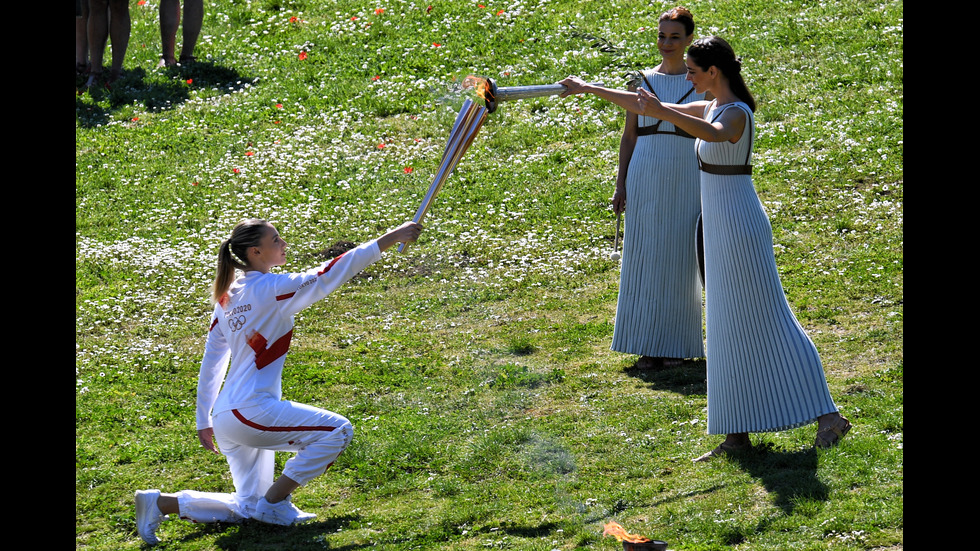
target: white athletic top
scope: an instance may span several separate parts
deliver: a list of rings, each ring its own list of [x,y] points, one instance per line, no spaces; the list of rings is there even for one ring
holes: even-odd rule
[[[228,292],[229,300],[223,305],[216,305],[207,338],[199,376],[196,413],[198,430],[212,427],[212,413],[255,405],[267,400],[281,401],[281,374],[291,340],[295,314],[323,298],[382,256],[376,241],[371,241],[306,272],[279,274],[250,271],[233,283]]]

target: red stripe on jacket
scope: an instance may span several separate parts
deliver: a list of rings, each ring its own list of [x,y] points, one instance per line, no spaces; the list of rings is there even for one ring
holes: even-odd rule
[[[328,272],[333,266],[333,265],[343,257],[343,253],[341,255],[335,258],[321,271],[317,273],[317,277],[321,276]],[[286,300],[293,297],[295,295],[295,291],[289,293],[277,296],[276,299],[278,301]]]
[[[287,353],[291,342],[293,331],[291,330],[278,339],[267,348],[267,341],[264,336],[258,333],[253,334],[248,340],[248,344],[255,352],[256,369],[261,369],[270,364]]]
[[[256,423],[244,417],[237,408],[232,410],[235,417],[244,424],[258,430],[278,432],[305,431],[333,431],[337,427],[329,426],[281,426],[267,426]]]

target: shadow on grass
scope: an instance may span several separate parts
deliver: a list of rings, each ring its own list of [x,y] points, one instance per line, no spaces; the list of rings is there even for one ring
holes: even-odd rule
[[[294,526],[276,526],[249,520],[239,525],[204,525],[201,531],[183,539],[192,540],[208,533],[223,532],[215,541],[217,549],[234,550],[254,548],[269,549],[301,549],[328,548],[334,550],[351,550],[372,547],[371,543],[336,546],[326,544],[326,537],[339,531],[348,528],[350,524],[361,519],[360,515],[346,515],[336,517],[326,518],[319,522],[310,522]]]
[[[568,528],[561,523],[551,522],[547,522],[536,526],[532,525],[526,525],[506,524],[503,526],[486,526],[472,531],[472,534],[487,534],[506,535],[519,538],[531,539],[542,538],[553,535],[559,530]]]
[[[653,369],[642,369],[635,366],[631,366],[625,369],[626,374],[639,379],[649,384],[652,389],[672,392],[684,395],[706,395],[707,391],[706,382],[706,362],[703,358],[699,360],[685,360],[682,365],[675,367],[661,367]]]
[[[509,526],[501,530],[511,536],[530,539],[541,538],[555,534],[558,530],[564,527],[561,523],[549,522],[544,524],[536,526]]]
[[[701,495],[707,495],[720,490],[727,486],[723,484],[719,484],[698,491],[679,493],[664,499],[656,501],[650,504],[651,507],[657,507],[679,501],[685,501]]]
[[[808,514],[816,512],[829,498],[829,491],[826,485],[817,478],[818,459],[816,450],[812,449],[789,451],[775,449],[771,443],[762,443],[754,446],[752,450],[734,455],[730,459],[747,473],[760,481],[773,500],[773,504],[778,507],[788,516],[795,513]]]
[[[818,507],[829,498],[828,488],[817,478],[817,452],[813,449],[790,451],[776,449],[771,443],[763,442],[754,446],[752,450],[734,455],[730,459],[748,474],[758,479],[773,498],[773,503],[788,515],[801,512],[806,513]],[[626,373],[647,383],[654,389],[673,392],[684,395],[703,395],[707,394],[706,379],[706,360],[686,361],[679,367],[652,369],[642,369],[632,366],[626,369]]]
[[[226,94],[243,89],[251,79],[240,74],[237,70],[205,61],[199,61],[190,64],[156,70],[149,73],[143,68],[126,70],[120,78],[111,84],[103,84],[85,88],[86,76],[76,77],[76,121],[79,126],[90,128],[106,124],[110,121],[113,113],[134,103],[143,105],[147,110],[163,110],[173,108],[187,101],[193,89],[214,89]]]

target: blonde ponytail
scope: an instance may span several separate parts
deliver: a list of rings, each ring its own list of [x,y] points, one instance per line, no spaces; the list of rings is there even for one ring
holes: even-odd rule
[[[250,269],[247,260],[248,248],[259,245],[269,223],[261,219],[249,219],[239,222],[234,228],[230,237],[222,242],[219,248],[215,280],[212,287],[212,302],[224,305],[227,300],[227,293],[235,277],[235,269],[244,271]]]

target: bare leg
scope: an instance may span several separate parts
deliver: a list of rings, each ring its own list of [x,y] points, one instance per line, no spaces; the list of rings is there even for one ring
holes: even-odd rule
[[[161,0],[160,5],[160,20],[162,51],[162,58],[159,66],[172,66],[176,64],[175,54],[176,42],[176,35],[180,20],[180,4],[179,0]]]
[[[86,86],[92,86],[101,75],[104,52],[108,38],[108,0],[89,0],[88,39],[90,54],[89,58],[91,67],[90,76]]]
[[[118,79],[121,74],[131,32],[131,25],[128,0],[111,0],[109,5],[110,13],[109,29],[112,45],[112,66],[110,75],[110,82]]]
[[[299,484],[287,476],[281,475],[270,487],[265,496],[266,501],[270,503],[276,503],[288,497],[295,489],[299,487]]]
[[[88,0],[77,0],[80,10],[80,14],[76,16],[76,74],[81,74],[89,70],[88,62],[89,58],[88,31]]]
[[[157,505],[162,513],[165,515],[174,514],[179,514],[178,498],[176,494],[165,494],[161,493],[157,501]]]
[[[76,74],[82,73],[87,66],[88,53],[87,30],[87,21],[82,17],[76,17]]]
[[[183,25],[182,37],[183,41],[180,59],[181,63],[192,61],[195,47],[203,25],[204,9],[203,0],[185,0],[184,4]]]

